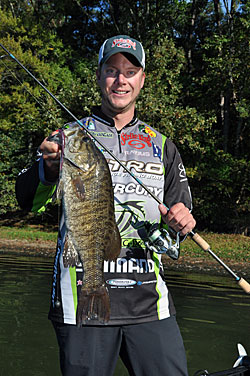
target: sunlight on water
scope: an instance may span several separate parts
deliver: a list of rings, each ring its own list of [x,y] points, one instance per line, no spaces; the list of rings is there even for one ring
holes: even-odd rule
[[[52,260],[38,257],[19,257],[11,255],[0,254],[0,320],[1,324],[0,337],[0,376],[16,375],[21,376],[60,376],[57,343],[51,324],[47,318],[48,313],[53,262]],[[167,275],[168,286],[173,296],[177,311],[177,320],[181,329],[186,349],[190,376],[199,369],[207,369],[211,372],[231,368],[237,357],[236,343],[240,342],[250,353],[250,339],[249,318],[250,296],[244,295],[241,290],[230,277],[222,277],[187,273],[173,272],[169,271]],[[115,376],[128,376],[127,371],[119,359],[116,369]]]

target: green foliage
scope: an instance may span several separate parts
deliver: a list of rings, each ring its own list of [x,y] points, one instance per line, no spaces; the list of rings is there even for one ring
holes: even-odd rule
[[[41,87],[36,84],[34,80],[9,57],[4,57],[0,63],[1,85],[0,122],[1,141],[0,146],[1,159],[0,164],[0,177],[2,197],[0,204],[0,214],[17,208],[14,189],[16,177],[19,171],[33,162],[36,154],[36,150],[44,138],[50,134],[53,130],[72,120]],[[97,96],[94,92],[93,75],[87,65],[78,68],[79,78],[75,78],[74,74],[64,65],[65,59],[65,51],[60,40],[56,41],[55,35],[44,32],[40,34],[38,25],[27,30],[20,19],[13,17],[10,12],[4,12],[0,10],[1,27],[0,32],[2,44],[44,85],[63,103],[70,108],[75,106],[82,116],[82,104],[87,112]],[[81,85],[80,76],[93,78]],[[81,103],[81,97],[86,101]],[[88,92],[88,97],[83,93]],[[45,39],[40,39],[41,35]],[[49,41],[50,43],[43,43]]]
[[[183,51],[176,48],[173,41],[167,37],[159,37],[156,41],[155,45],[147,47],[146,48],[147,53],[146,58],[147,65],[145,86],[138,102],[137,107],[140,113],[140,116],[165,134],[172,137],[175,130],[175,126],[172,122],[173,114],[177,113],[175,107],[178,103],[178,99],[182,89],[178,77],[182,66],[185,60]]]
[[[136,105],[140,118],[155,127],[175,142],[182,155],[189,179],[194,201],[194,213],[200,230],[205,229],[216,231],[249,233],[249,97],[249,3],[243,1],[231,2],[230,8],[223,8],[221,3],[210,0],[188,1],[173,0],[110,2],[80,0],[72,2],[65,0],[51,2],[44,1],[2,0],[0,6],[0,41],[79,119],[88,114],[93,105],[100,103],[100,95],[96,84],[95,73],[98,51],[103,40],[111,35],[122,34],[132,35],[142,41],[146,51],[146,82]],[[0,61],[0,88],[1,92],[0,111],[0,181],[1,185],[0,214],[17,210],[14,191],[16,176],[21,169],[32,163],[40,143],[51,131],[72,119],[12,59],[4,57]]]
[[[214,231],[223,231],[223,229],[232,232],[244,233],[248,225],[250,217],[249,214],[250,205],[249,194],[250,164],[243,159],[236,159],[220,150],[210,150],[212,151],[199,161],[200,168],[199,173],[195,174],[192,179],[194,202],[194,212],[200,227]]]

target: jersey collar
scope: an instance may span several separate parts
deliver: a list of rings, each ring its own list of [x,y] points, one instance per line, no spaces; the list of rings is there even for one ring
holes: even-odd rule
[[[92,117],[97,120],[109,126],[114,127],[115,127],[115,123],[113,119],[109,117],[102,112],[101,107],[97,106],[92,108]],[[136,114],[137,116],[136,110],[135,110],[133,118],[130,122],[123,127],[123,129],[127,127],[133,126],[138,120]]]

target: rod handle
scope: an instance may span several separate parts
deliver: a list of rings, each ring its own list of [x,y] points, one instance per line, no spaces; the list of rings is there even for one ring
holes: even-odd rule
[[[210,249],[210,245],[198,234],[193,232],[190,232],[189,234],[194,242],[201,247],[204,251],[208,251]]]
[[[247,293],[250,294],[250,285],[245,279],[241,278],[240,279],[238,282],[239,286]]]

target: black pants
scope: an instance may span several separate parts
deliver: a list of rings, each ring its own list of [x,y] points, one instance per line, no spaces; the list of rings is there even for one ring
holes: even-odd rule
[[[75,326],[57,323],[53,323],[55,329],[60,350],[60,363],[63,376],[113,376],[119,354],[131,376],[188,376],[185,352],[181,335],[175,317],[172,317],[167,319],[139,324],[119,326],[86,326],[79,328]]]

